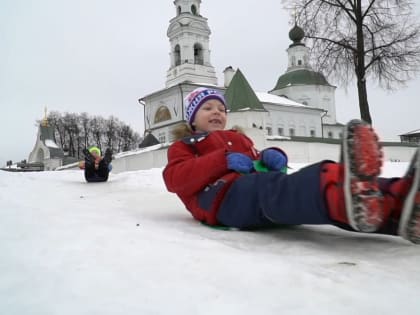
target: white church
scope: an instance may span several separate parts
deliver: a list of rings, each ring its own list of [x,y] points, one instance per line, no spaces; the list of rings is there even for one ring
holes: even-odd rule
[[[229,112],[228,127],[238,125],[244,128],[257,128],[263,130],[267,137],[293,138],[304,137],[341,139],[343,124],[337,123],[335,105],[335,86],[331,85],[321,73],[313,71],[309,63],[309,49],[302,41],[305,32],[296,25],[288,32],[292,42],[287,49],[288,57],[288,66],[286,72],[280,76],[273,89],[268,92],[254,91],[240,70],[227,67],[224,71],[224,81],[222,85],[218,84],[216,72],[210,61],[210,29],[206,18],[200,14],[201,0],[175,0],[175,17],[170,20],[167,34],[170,44],[170,64],[166,77],[166,87],[143,97],[139,101],[144,107],[144,123],[146,134],[152,135],[162,143],[173,141],[171,131],[178,123],[185,121],[184,97],[198,86],[207,86],[218,90],[225,95]]]

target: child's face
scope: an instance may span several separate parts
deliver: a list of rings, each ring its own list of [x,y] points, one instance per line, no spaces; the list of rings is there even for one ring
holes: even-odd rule
[[[91,154],[95,159],[99,157],[98,153],[94,150],[91,152]]]
[[[195,127],[196,131],[207,132],[219,130],[224,130],[226,123],[226,111],[225,107],[221,101],[215,99],[211,99],[204,103],[198,110],[196,114],[194,119],[193,126]]]

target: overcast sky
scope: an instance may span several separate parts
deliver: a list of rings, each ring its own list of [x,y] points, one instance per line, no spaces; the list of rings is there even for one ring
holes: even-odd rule
[[[170,19],[175,16],[176,10],[172,0],[19,0],[0,0],[0,167],[8,160],[19,161],[28,157],[35,143],[37,130],[35,120],[43,118],[45,105],[49,111],[72,112],[87,112],[92,115],[115,116],[129,125],[136,131],[143,135],[143,108],[137,103],[139,98],[164,87],[169,63],[169,41],[166,34]],[[228,66],[241,69],[253,88],[258,91],[269,91],[274,87],[278,78],[287,68],[287,48],[290,43],[288,33],[291,27],[289,14],[283,8],[280,0],[257,1],[253,0],[230,1],[222,0],[202,0],[201,14],[207,18],[212,33],[210,38],[211,62],[217,73],[219,84],[223,84],[223,70]],[[375,127],[383,140],[400,140],[397,135],[420,128],[420,77],[408,83],[407,87],[392,93],[378,89],[369,89],[368,95]],[[341,122],[360,116],[354,84],[346,91],[338,85],[336,96],[337,118]],[[420,12],[420,0],[416,0],[416,13]]]

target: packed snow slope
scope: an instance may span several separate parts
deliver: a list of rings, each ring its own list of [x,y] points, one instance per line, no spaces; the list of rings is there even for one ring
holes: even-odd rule
[[[209,228],[193,220],[176,196],[167,192],[161,177],[162,168],[150,170],[112,174],[108,183],[89,184],[84,181],[82,172],[77,170],[31,173],[0,172],[0,314],[10,315],[151,314],[253,314],[341,314],[420,314],[420,248],[398,237],[347,232],[332,226],[299,226],[258,231],[226,231]],[[385,166],[385,176],[402,176],[408,163],[392,163]],[[292,165],[296,170],[303,165]]]

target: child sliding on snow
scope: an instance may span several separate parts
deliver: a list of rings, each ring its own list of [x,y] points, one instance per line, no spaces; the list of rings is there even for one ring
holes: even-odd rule
[[[359,120],[352,120],[345,127],[342,146],[342,155],[340,163],[326,160],[306,167],[289,175],[284,173],[288,160],[286,153],[279,148],[273,147],[260,151],[255,150],[252,141],[242,133],[236,130],[224,130],[227,117],[225,99],[218,91],[206,88],[197,88],[185,98],[187,120],[188,124],[177,130],[178,141],[174,142],[168,150],[168,163],[163,172],[163,177],[168,190],[177,194],[195,219],[211,225],[221,225],[243,229],[257,228],[279,224],[331,224],[351,231],[370,232],[400,236],[414,243],[420,243],[420,154],[418,149],[405,176],[401,178],[379,178],[382,162],[382,153],[377,136],[370,125]],[[263,167],[269,172],[258,172]]]
[[[87,182],[104,182],[108,180],[109,172],[111,171],[112,167],[111,163],[112,159],[112,151],[108,148],[105,152],[104,157],[101,157],[101,151],[97,146],[93,146],[88,149],[85,149],[82,151],[85,156],[85,160],[79,163],[79,167],[84,170],[84,175]]]

